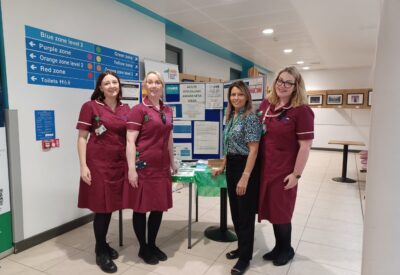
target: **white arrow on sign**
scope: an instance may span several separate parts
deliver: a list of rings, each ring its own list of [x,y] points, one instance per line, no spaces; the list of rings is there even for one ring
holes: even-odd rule
[[[29,67],[33,70],[35,70],[37,67],[33,64]]]
[[[32,81],[36,81],[38,79],[34,76],[32,76],[31,79]]]
[[[35,59],[36,57],[36,55],[32,53],[29,55],[31,58],[31,59]]]
[[[29,44],[32,48],[33,47],[36,45],[33,41],[30,41]]]

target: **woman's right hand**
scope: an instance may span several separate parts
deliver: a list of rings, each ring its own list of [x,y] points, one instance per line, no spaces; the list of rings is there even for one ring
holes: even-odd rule
[[[224,172],[225,168],[223,167],[221,167],[217,169],[213,169],[212,172],[212,176],[214,176],[214,177],[219,175]]]
[[[138,186],[138,177],[136,169],[129,169],[128,173],[128,177],[129,183],[133,188],[137,188]]]
[[[80,173],[80,175],[83,181],[90,186],[91,184],[91,174],[89,168],[85,165],[86,166],[81,166]]]

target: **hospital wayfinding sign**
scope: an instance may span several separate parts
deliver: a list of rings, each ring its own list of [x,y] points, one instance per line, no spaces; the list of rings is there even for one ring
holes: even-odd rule
[[[84,41],[29,26],[25,26],[25,38],[27,73],[28,84],[66,87],[73,88],[94,89],[98,75],[107,70],[115,71],[122,80],[139,80],[139,57],[134,55]]]

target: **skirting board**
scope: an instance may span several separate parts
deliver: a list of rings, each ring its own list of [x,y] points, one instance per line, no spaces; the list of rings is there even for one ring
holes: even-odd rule
[[[30,248],[41,243],[72,230],[85,224],[91,222],[94,218],[94,214],[90,214],[71,221],[49,230],[16,243],[14,243],[14,253],[18,253]]]

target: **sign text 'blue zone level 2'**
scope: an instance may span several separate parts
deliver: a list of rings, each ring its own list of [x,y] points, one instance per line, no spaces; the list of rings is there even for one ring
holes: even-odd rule
[[[123,80],[139,80],[139,60],[138,56],[98,45],[40,29],[29,26],[25,26],[25,38],[27,73],[27,79],[29,84],[87,89],[94,89],[98,75],[107,70],[115,72]]]

